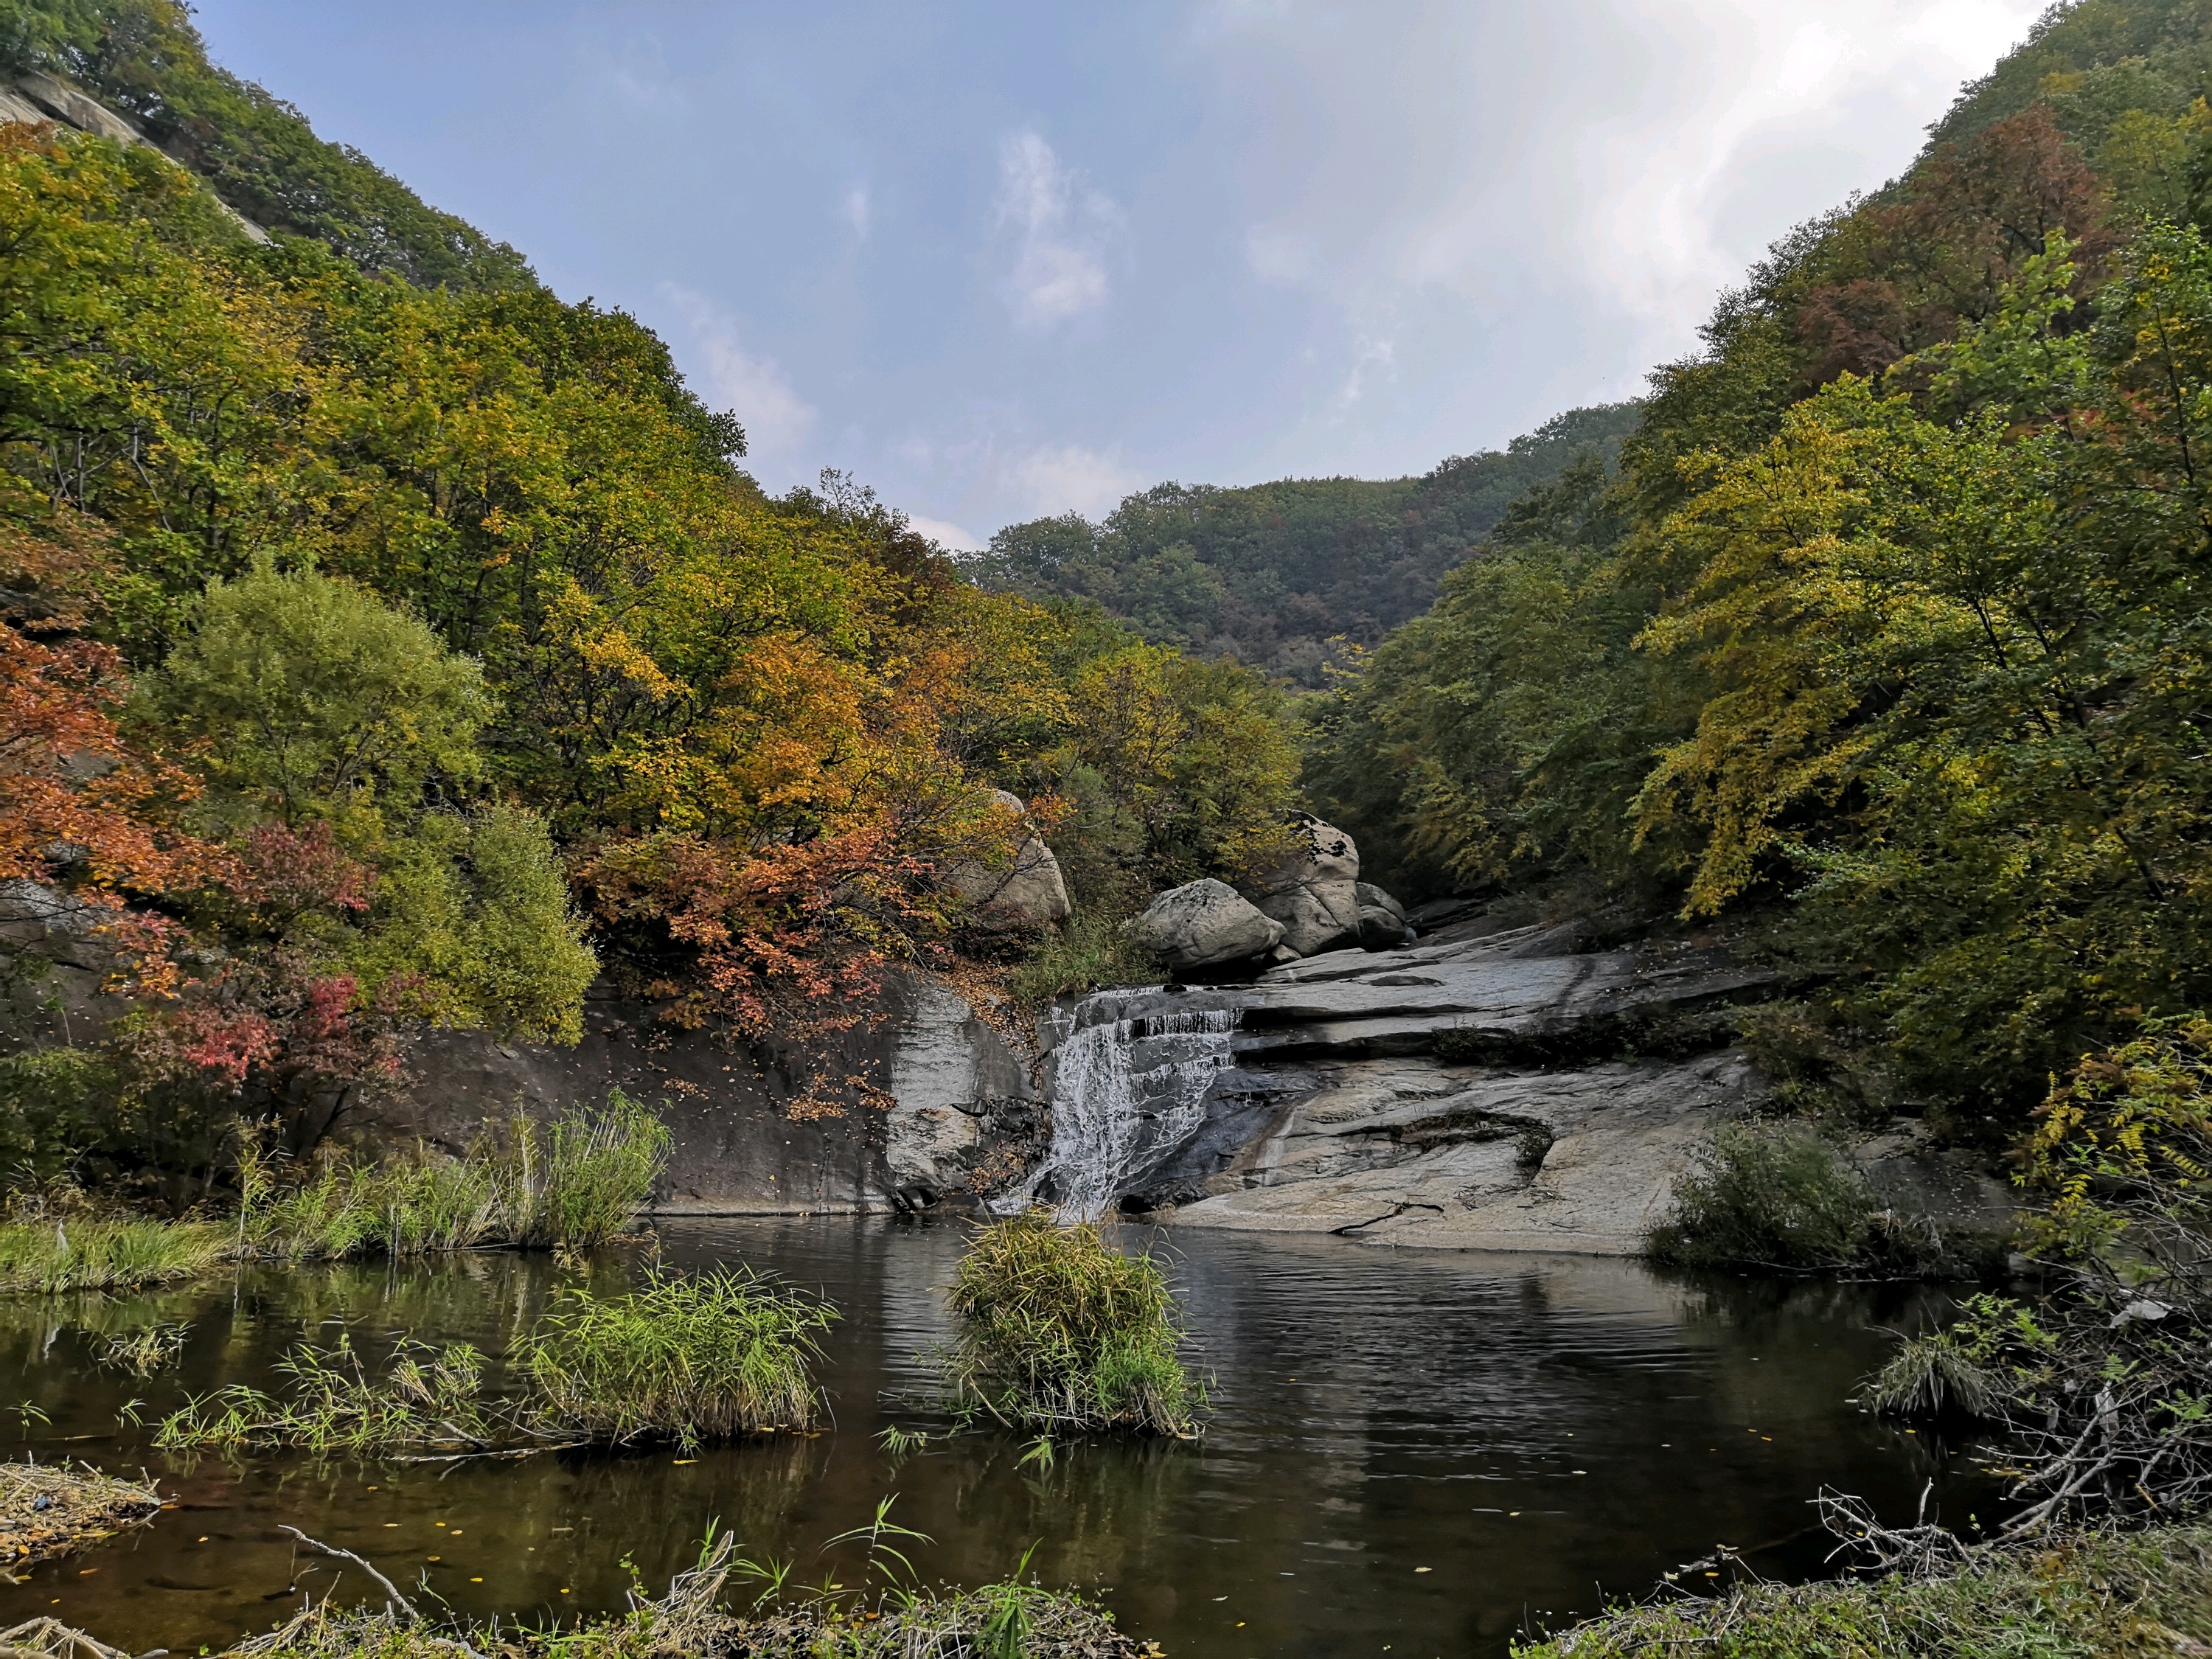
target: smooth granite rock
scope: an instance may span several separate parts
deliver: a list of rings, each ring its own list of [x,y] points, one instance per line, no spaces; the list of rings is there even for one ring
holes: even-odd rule
[[[1129,926],[1130,937],[1173,972],[1179,973],[1239,963],[1266,955],[1283,940],[1283,929],[1226,884],[1208,878],[1159,894]]]

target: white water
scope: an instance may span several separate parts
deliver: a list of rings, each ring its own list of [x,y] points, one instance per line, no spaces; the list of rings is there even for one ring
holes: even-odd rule
[[[1084,1018],[1102,1000],[1127,998],[1126,991],[1087,999],[1064,1024],[1054,1052],[1052,1151],[1030,1192],[1051,1176],[1060,1214],[1066,1219],[1096,1219],[1188,1140],[1204,1121],[1206,1097],[1216,1076],[1231,1061],[1231,1036],[1240,1016],[1237,1010],[1155,1013],[1132,1018]]]

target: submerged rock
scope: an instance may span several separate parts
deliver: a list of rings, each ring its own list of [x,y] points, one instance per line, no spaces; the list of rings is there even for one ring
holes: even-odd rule
[[[1222,967],[1266,955],[1284,939],[1284,929],[1225,883],[1207,878],[1159,894],[1129,926],[1130,937],[1174,973]]]

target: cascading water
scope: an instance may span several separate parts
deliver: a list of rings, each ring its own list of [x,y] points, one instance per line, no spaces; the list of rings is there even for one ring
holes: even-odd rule
[[[1231,1062],[1231,1036],[1240,1017],[1237,1009],[1124,1013],[1128,1004],[1150,993],[1124,991],[1094,994],[1059,1022],[1051,1100],[1053,1139],[1049,1158],[1018,1201],[1027,1202],[1049,1180],[1059,1211],[1066,1219],[1095,1219],[1189,1139],[1204,1120],[1206,1097],[1215,1079]]]

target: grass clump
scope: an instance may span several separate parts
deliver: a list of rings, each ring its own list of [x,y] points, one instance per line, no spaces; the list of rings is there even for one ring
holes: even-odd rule
[[[1899,1279],[1971,1276],[1982,1264],[1967,1240],[1948,1237],[1929,1222],[1902,1217],[1883,1206],[1862,1173],[1820,1136],[1800,1128],[1723,1125],[1697,1166],[1677,1184],[1673,1211],[1647,1237],[1647,1251],[1656,1260],[1674,1266],[1808,1273],[1849,1272]]]
[[[1515,1659],[1803,1659],[1807,1656],[1850,1656],[1850,1659],[2075,1659],[2076,1656],[2198,1652],[2212,1636],[2212,1528],[2176,1525],[2132,1535],[2087,1535],[2027,1549],[1980,1552],[1954,1576],[1739,1587],[1715,1601],[1686,1599],[1615,1611],[1541,1642],[1514,1647]]]
[[[979,1229],[955,1273],[950,1299],[962,1330],[943,1357],[944,1376],[957,1411],[1042,1432],[1091,1433],[1118,1429],[1182,1437],[1194,1435],[1206,1402],[1203,1384],[1183,1366],[1176,1352],[1182,1334],[1179,1310],[1159,1264],[1149,1255],[1126,1255],[1109,1247],[1096,1225],[1060,1226],[1044,1212],[1030,1212]]]
[[[545,1413],[596,1438],[623,1443],[641,1437],[672,1437],[686,1443],[813,1425],[823,1407],[809,1369],[819,1355],[818,1334],[836,1320],[835,1309],[745,1270],[722,1270],[689,1278],[659,1275],[635,1294],[603,1301],[581,1290],[568,1290],[539,1321],[520,1356]]]
[[[163,1502],[151,1483],[117,1480],[85,1464],[77,1466],[0,1462],[0,1570],[17,1570],[148,1522]]]
[[[301,1449],[319,1454],[375,1455],[401,1449],[481,1449],[511,1440],[535,1437],[512,1405],[493,1400],[485,1392],[481,1356],[465,1342],[436,1349],[403,1340],[382,1379],[372,1379],[348,1338],[328,1349],[301,1344],[276,1367],[291,1383],[286,1399],[244,1385],[234,1385],[191,1401],[157,1425],[154,1443],[164,1450],[209,1449],[225,1451]]]
[[[403,1340],[380,1376],[373,1376],[348,1338],[328,1349],[301,1345],[278,1366],[289,1385],[281,1395],[237,1384],[193,1400],[158,1425],[155,1443],[163,1449],[261,1450],[296,1448],[321,1455],[380,1455],[408,1449],[450,1455],[490,1449],[672,1440],[686,1446],[752,1433],[811,1428],[823,1409],[810,1370],[819,1353],[817,1334],[837,1316],[833,1308],[746,1272],[723,1270],[691,1279],[657,1276],[638,1293],[605,1299],[570,1289],[541,1316],[511,1360],[520,1389],[500,1394],[489,1386],[483,1357],[465,1342],[437,1348]]]
[[[1887,1415],[1923,1419],[1960,1416],[1986,1421],[1996,1414],[2005,1394],[2005,1380],[1993,1364],[1996,1355],[1981,1322],[1970,1318],[1953,1328],[1906,1338],[1897,1352],[1867,1384],[1861,1395],[1866,1405]],[[1996,1306],[1995,1297],[1976,1297],[1974,1303]]]
[[[327,1159],[307,1180],[281,1187],[270,1165],[249,1151],[242,1161],[240,1241],[251,1254],[283,1260],[339,1259],[368,1255],[410,1255],[486,1247],[586,1249],[608,1241],[632,1220],[667,1162],[672,1137],[650,1110],[617,1089],[602,1108],[566,1112],[544,1129],[526,1117],[513,1119],[504,1145],[481,1142],[459,1160],[418,1153],[373,1164],[343,1158]]]
[[[76,1218],[0,1224],[0,1291],[56,1294],[77,1291],[103,1291],[143,1288],[197,1276],[223,1262],[232,1239],[222,1225],[135,1218]]]

